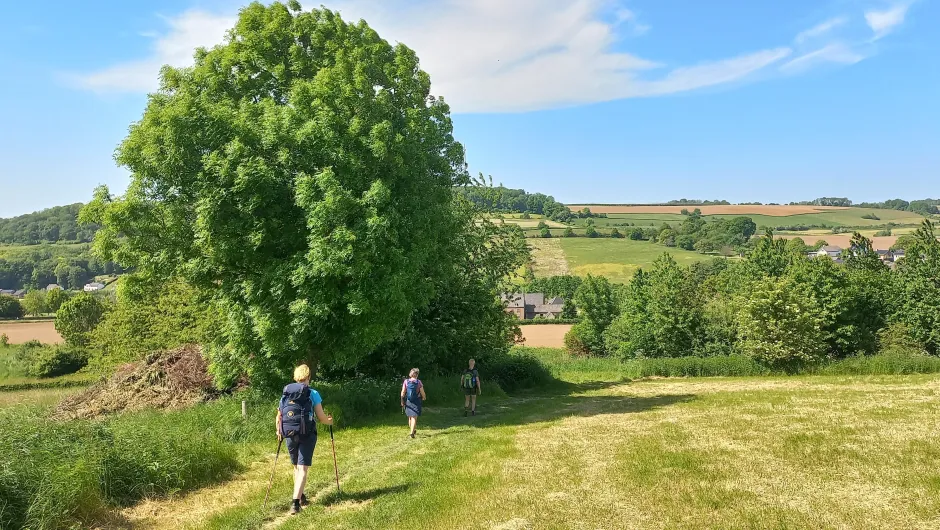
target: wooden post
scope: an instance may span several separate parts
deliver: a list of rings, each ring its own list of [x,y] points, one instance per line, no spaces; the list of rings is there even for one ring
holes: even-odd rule
[[[242,400],[241,404],[242,408],[242,416],[243,418],[247,418],[247,404],[245,400]]]

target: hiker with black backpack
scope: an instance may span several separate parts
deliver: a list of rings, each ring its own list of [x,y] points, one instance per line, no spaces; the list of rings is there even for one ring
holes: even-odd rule
[[[308,505],[304,490],[317,439],[317,422],[333,426],[333,417],[324,413],[322,406],[322,399],[317,391],[309,387],[311,373],[309,367],[304,364],[294,368],[294,382],[284,387],[277,414],[276,423],[278,441],[286,440],[287,448],[292,464],[295,468],[293,497],[290,511],[291,515],[297,514],[303,505]]]
[[[416,436],[417,420],[421,413],[422,409],[423,401],[427,400],[423,384],[418,378],[419,372],[419,368],[412,368],[409,374],[409,378],[403,381],[401,393],[401,404],[404,412],[408,419],[410,436],[413,440]]]
[[[462,374],[460,382],[465,394],[465,399],[464,416],[468,416],[468,412],[475,416],[477,398],[481,393],[481,387],[479,374],[475,366],[475,359],[469,359],[469,368]]]

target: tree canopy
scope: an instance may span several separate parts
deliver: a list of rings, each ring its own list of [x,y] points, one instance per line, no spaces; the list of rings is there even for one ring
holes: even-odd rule
[[[215,295],[225,313],[219,339],[210,350],[213,371],[224,381],[246,373],[255,381],[281,380],[293,364],[301,361],[351,367],[380,345],[401,335],[416,311],[427,307],[465,249],[453,235],[468,225],[453,206],[453,187],[467,182],[463,147],[454,140],[448,105],[430,94],[430,80],[410,48],[386,42],[364,22],[349,24],[327,8],[303,12],[297,2],[275,4],[254,3],[244,9],[223,45],[198,51],[192,68],[163,67],[159,92],[151,94],[146,110],[117,151],[117,161],[131,172],[131,183],[124,197],[114,197],[103,187],[82,213],[83,220],[102,224],[94,243],[98,253],[136,268],[135,282],[149,283],[174,276]]]

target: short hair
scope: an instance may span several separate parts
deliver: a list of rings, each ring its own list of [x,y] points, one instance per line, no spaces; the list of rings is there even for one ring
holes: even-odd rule
[[[419,374],[420,370],[417,368],[412,368],[409,373],[409,377],[412,378],[417,378]]]
[[[309,367],[305,364],[301,364],[295,368],[293,374],[294,380],[298,382],[309,379],[311,374]]]
[[[475,359],[471,358],[468,362],[470,362],[475,363]]]

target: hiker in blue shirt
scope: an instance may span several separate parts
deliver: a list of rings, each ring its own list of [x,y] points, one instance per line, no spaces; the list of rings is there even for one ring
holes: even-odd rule
[[[312,463],[313,454],[317,439],[316,422],[333,426],[333,417],[325,414],[322,407],[322,399],[318,392],[309,387],[311,373],[308,366],[304,364],[294,368],[294,382],[285,386],[278,408],[276,426],[278,441],[285,439],[291,463],[295,468],[291,515],[297,514],[303,505],[309,504],[304,492],[309,467]]]

